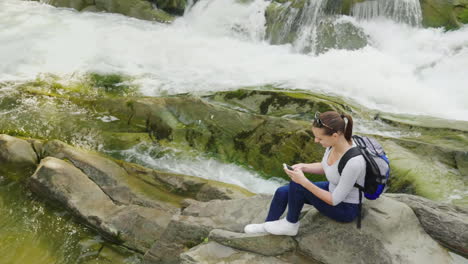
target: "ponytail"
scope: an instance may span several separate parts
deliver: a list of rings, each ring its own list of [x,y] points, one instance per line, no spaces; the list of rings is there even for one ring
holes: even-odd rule
[[[347,120],[347,122],[346,127],[344,132],[344,136],[347,141],[351,142],[352,136],[353,124],[353,120],[351,116],[347,114],[341,114],[341,116],[343,119],[343,121],[345,117]]]

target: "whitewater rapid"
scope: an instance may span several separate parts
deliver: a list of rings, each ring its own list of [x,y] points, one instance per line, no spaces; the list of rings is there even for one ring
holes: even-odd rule
[[[240,87],[270,84],[286,89],[297,89],[335,95],[353,99],[367,107],[393,113],[421,114],[449,119],[468,120],[468,25],[456,31],[445,32],[441,29],[427,29],[394,22],[380,17],[370,20],[359,20],[344,16],[340,19],[349,21],[362,28],[369,37],[369,45],[359,51],[333,50],[321,55],[299,54],[289,45],[272,46],[265,39],[265,24],[264,11],[270,1],[256,0],[249,4],[240,4],[233,0],[201,0],[183,17],[168,25],[134,19],[117,14],[95,13],[81,13],[71,9],[55,8],[41,3],[15,0],[1,0],[0,5],[0,81],[18,81],[35,79],[39,74],[50,73],[72,78],[86,72],[117,73],[132,76],[145,95],[152,96],[190,92],[195,93],[236,89]]]

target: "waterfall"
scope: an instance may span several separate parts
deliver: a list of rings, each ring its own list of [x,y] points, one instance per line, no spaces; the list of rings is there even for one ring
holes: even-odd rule
[[[0,82],[9,82],[21,80],[33,80],[42,73],[63,76],[79,76],[83,72],[116,73],[132,77],[143,95],[156,96],[161,94],[198,93],[236,89],[240,87],[272,84],[280,88],[302,90],[328,94],[335,94],[352,99],[369,108],[395,113],[421,114],[451,119],[467,120],[468,114],[468,76],[465,72],[468,66],[468,27],[446,32],[439,29],[415,27],[385,19],[360,20],[349,16],[330,15],[329,5],[340,1],[318,1],[302,6],[308,11],[300,14],[299,1],[282,4],[259,0],[244,3],[234,0],[198,0],[185,16],[179,18],[171,25],[144,21],[107,13],[78,12],[64,8],[56,8],[33,1],[0,0],[0,59]],[[313,56],[291,51],[291,44],[281,45],[270,45],[262,37],[265,27],[265,19],[270,19],[267,24],[273,34],[267,32],[266,39],[276,39],[281,32],[287,38],[287,32],[302,32],[296,43],[301,45],[308,34],[313,41],[320,42],[328,39],[307,31],[297,25],[313,27],[313,23],[318,23],[316,33],[320,33],[321,24],[334,34],[332,39],[340,44],[346,39],[357,36],[349,33],[348,25],[361,30],[371,41],[362,49],[339,49],[334,46],[327,51]],[[285,25],[279,23],[279,18],[287,20]],[[294,42],[285,40],[282,44]],[[270,16],[265,17],[265,9]],[[337,26],[344,30],[336,30]]]
[[[187,3],[185,8],[184,15],[188,12],[189,12],[191,8],[192,8],[195,3],[195,1],[193,0],[187,0]]]
[[[307,1],[305,6],[298,19],[299,21],[299,28],[296,40],[294,41],[294,45],[297,50],[304,50],[307,46],[311,46],[313,50],[317,41],[317,27],[318,21],[322,19],[324,14],[324,8],[327,0],[318,0],[316,1]]]
[[[293,46],[296,51],[314,51],[315,44],[317,39],[317,29],[316,29],[318,22],[324,18],[325,13],[324,11],[328,0],[315,0],[313,1],[306,1],[299,4],[299,1],[287,2],[276,9],[277,14],[273,14],[270,20],[271,27],[278,31],[275,33],[271,33],[269,37],[271,42],[274,44],[282,44],[286,42],[292,42]],[[295,37],[291,37],[291,33],[295,35]]]
[[[370,20],[377,17],[385,17],[390,19],[399,23],[405,23],[414,26],[421,26],[422,18],[422,13],[420,4],[418,0],[368,0],[368,1],[357,3],[353,6],[353,8],[351,12],[354,17],[361,20]]]

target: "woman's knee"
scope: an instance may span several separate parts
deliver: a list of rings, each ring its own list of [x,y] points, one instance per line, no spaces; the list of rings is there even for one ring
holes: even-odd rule
[[[289,185],[289,189],[291,190],[295,190],[293,191],[296,192],[299,190],[305,190],[305,188],[301,185],[293,181],[290,181]]]
[[[275,197],[288,197],[289,190],[289,186],[287,185],[285,186],[279,187],[275,192]]]

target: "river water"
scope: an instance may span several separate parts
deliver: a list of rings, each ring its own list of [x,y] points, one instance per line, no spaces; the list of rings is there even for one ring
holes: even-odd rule
[[[271,84],[288,89],[301,89],[353,98],[365,106],[387,112],[421,114],[451,119],[468,120],[468,40],[468,26],[456,31],[445,32],[441,29],[427,29],[393,21],[381,16],[368,20],[343,17],[363,29],[368,36],[369,46],[355,51],[335,50],[319,55],[297,53],[292,45],[271,46],[265,38],[265,24],[264,11],[269,1],[256,0],[249,4],[240,4],[233,0],[200,0],[187,14],[170,25],[138,20],[115,14],[80,13],[69,9],[57,8],[36,2],[25,2],[17,0],[1,0],[0,5],[0,61],[0,81],[10,80],[33,79],[40,73],[51,73],[72,77],[87,71],[106,73],[121,73],[133,76],[145,95],[173,94],[185,92],[197,92],[235,89],[239,87]]]

